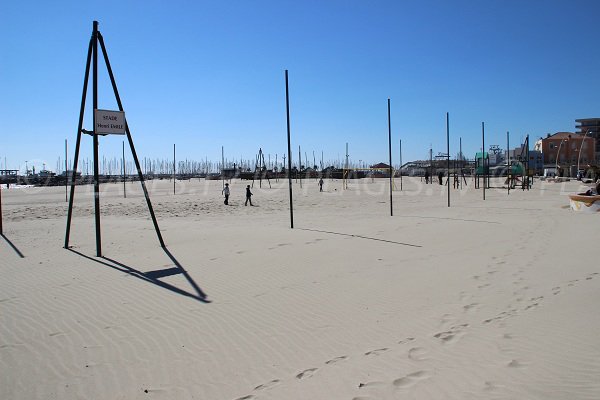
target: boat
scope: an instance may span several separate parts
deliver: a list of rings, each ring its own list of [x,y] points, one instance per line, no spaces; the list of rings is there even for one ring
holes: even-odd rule
[[[584,193],[580,193],[576,194],[569,194],[570,208],[575,211],[578,211],[592,213],[600,212],[600,195],[587,195]]]

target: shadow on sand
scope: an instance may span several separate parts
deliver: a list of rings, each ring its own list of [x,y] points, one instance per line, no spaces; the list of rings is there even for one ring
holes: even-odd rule
[[[315,232],[330,234],[345,236],[364,239],[389,243],[406,246],[413,247],[421,248],[423,246],[414,244],[400,242],[389,240],[359,235],[353,234],[344,233],[329,231],[315,229],[301,228],[295,228],[301,230]]]
[[[163,249],[167,255],[175,265],[175,267],[159,270],[144,272],[140,271],[122,263],[107,257],[93,258],[70,248],[68,250],[82,257],[128,274],[132,276],[184,296],[189,297],[204,303],[211,303],[207,296],[186,271],[168,249],[164,248]],[[169,276],[176,275],[181,273],[193,288],[196,293],[186,291],[168,283],[162,281],[159,279]]]
[[[19,257],[24,258],[26,258],[25,257],[17,247],[3,234],[0,234],[0,235],[12,248],[18,255]]]

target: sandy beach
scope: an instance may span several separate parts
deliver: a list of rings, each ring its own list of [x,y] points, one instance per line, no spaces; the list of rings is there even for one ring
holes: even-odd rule
[[[287,181],[254,183],[253,207],[243,205],[246,181],[232,180],[230,206],[223,205],[222,181],[177,181],[173,192],[173,181],[148,181],[148,188],[168,253],[160,247],[138,182],[127,183],[127,198],[123,197],[123,184],[103,184],[101,190],[103,258],[96,257],[92,186],[77,186],[69,251],[63,248],[67,206],[64,187],[2,189],[4,239],[0,238],[0,399],[287,399],[600,399],[600,268],[597,246],[599,216],[570,211],[567,194],[582,190],[581,182],[547,183],[536,180],[531,190],[487,189],[485,202],[470,180],[463,190],[452,190],[451,207],[446,207],[446,186],[424,185],[419,178],[405,178],[393,193],[394,216],[390,216],[388,179],[350,181],[346,191],[339,180],[326,180],[322,194],[315,179],[294,183],[294,229],[290,229]]]

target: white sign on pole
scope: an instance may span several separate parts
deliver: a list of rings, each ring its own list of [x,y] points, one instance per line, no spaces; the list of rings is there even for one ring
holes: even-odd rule
[[[125,116],[123,111],[117,111],[96,109],[94,110],[95,116],[95,121],[94,134],[115,134],[124,135],[126,134],[125,125]]]

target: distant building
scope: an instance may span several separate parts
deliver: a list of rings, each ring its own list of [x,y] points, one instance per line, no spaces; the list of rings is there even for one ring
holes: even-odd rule
[[[595,139],[595,165],[600,165],[600,118],[587,118],[583,119],[576,119],[576,125],[577,133],[587,137],[591,137]]]
[[[557,166],[564,172],[563,175],[574,177],[577,172],[578,162],[581,169],[596,163],[596,154],[595,150],[597,146],[596,139],[592,137],[572,132],[558,132],[552,135],[549,134],[546,138],[541,138],[536,144],[534,148],[541,148],[544,165]]]

